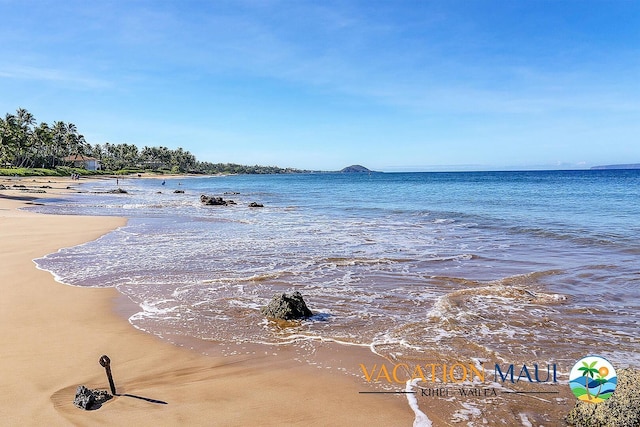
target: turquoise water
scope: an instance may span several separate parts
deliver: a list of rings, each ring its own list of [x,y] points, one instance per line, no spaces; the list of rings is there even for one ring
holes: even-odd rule
[[[413,356],[518,362],[550,362],[569,367],[586,353],[598,352],[621,367],[640,362],[639,318],[640,292],[640,171],[604,171],[583,171],[276,175],[166,179],[120,179],[118,185],[130,193],[121,195],[94,194],[117,186],[115,180],[89,182],[81,187],[84,193],[37,208],[52,213],[127,216],[128,225],[98,240],[36,260],[39,267],[51,271],[62,282],[79,286],[113,286],[139,305],[140,311],[129,319],[134,326],[173,341],[182,336],[193,337],[212,347],[222,342],[294,345],[311,354],[316,343],[325,340],[370,347],[373,351],[396,359]],[[264,320],[258,311],[277,292],[300,290],[316,317],[284,328]],[[201,206],[199,195],[217,195],[238,202],[235,206]],[[253,201],[265,204],[263,208],[248,208]]]

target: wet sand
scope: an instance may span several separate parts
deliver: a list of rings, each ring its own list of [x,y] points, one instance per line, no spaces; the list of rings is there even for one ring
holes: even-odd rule
[[[293,352],[284,350],[277,355],[256,352],[230,357],[205,356],[197,352],[176,346],[134,329],[115,309],[120,296],[114,289],[75,288],[57,283],[48,272],[38,270],[32,260],[63,247],[81,244],[124,224],[126,220],[119,218],[43,215],[17,210],[29,203],[37,203],[37,197],[59,197],[78,181],[44,177],[16,179],[0,178],[0,183],[11,188],[0,192],[0,265],[2,289],[0,301],[0,338],[3,343],[0,361],[3,389],[0,400],[3,416],[2,423],[8,425],[211,425],[412,425],[414,416],[404,396],[358,394],[368,386],[361,378],[322,370],[297,361]],[[94,411],[83,411],[72,405],[77,385],[109,390],[104,370],[97,362],[103,353],[109,356],[118,393],[165,401],[165,405],[125,396],[116,397]],[[367,349],[335,348],[327,344],[326,356],[354,370],[358,370],[356,362],[373,357]],[[15,184],[36,188],[47,185],[46,193],[28,193],[11,186]]]

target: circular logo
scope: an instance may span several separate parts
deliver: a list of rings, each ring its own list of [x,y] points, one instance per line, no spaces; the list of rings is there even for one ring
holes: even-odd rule
[[[609,399],[615,390],[617,383],[617,376],[614,368],[609,361],[604,358],[597,356],[587,356],[576,363],[570,372],[569,379],[569,384],[573,393],[579,400],[595,404]]]

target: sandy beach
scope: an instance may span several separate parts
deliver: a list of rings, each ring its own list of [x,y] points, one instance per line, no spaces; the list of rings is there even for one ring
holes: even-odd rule
[[[3,344],[0,360],[3,391],[0,395],[3,425],[303,425],[412,425],[414,415],[403,396],[369,396],[357,393],[367,387],[355,376],[330,374],[294,360],[283,350],[278,356],[251,354],[229,357],[212,357],[167,343],[133,328],[117,310],[122,310],[121,296],[113,289],[76,288],[55,282],[50,273],[38,270],[32,260],[59,249],[95,239],[127,221],[121,218],[44,215],[18,210],[29,203],[38,203],[33,197],[55,197],[63,194],[78,181],[45,177],[16,179],[0,178],[0,183],[11,188],[0,191],[0,222],[2,289],[0,301],[0,338]],[[164,405],[124,396],[116,397],[95,411],[83,411],[72,405],[77,385],[108,390],[104,369],[97,363],[102,354],[109,355],[118,392],[164,401]],[[372,355],[365,349],[337,350],[327,347],[327,355],[357,370],[357,361]],[[11,186],[15,184],[36,188],[49,185],[45,194],[27,193]]]

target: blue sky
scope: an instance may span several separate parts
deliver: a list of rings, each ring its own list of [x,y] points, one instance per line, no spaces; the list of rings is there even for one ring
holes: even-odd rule
[[[640,161],[640,1],[449,0],[435,1],[188,1],[0,1],[0,114],[26,107],[40,122],[72,121],[91,143],[127,143],[186,148],[201,160],[331,170],[357,163],[384,171],[547,168],[574,168]]]

